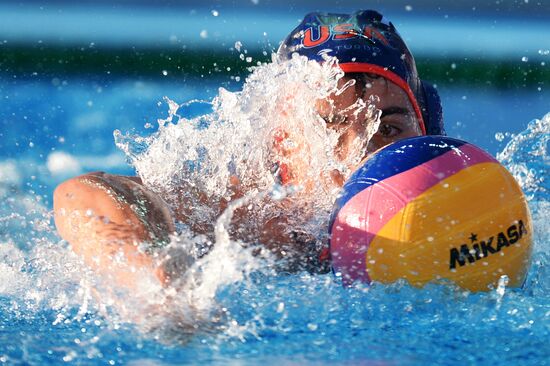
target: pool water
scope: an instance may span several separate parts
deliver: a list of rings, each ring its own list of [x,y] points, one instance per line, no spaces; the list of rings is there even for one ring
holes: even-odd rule
[[[51,208],[52,189],[64,179],[89,170],[106,170],[121,174],[132,174],[133,170],[112,140],[115,128],[132,136],[154,136],[159,129],[157,120],[169,118],[167,97],[181,104],[192,99],[211,100],[222,86],[231,91],[239,90],[243,84],[221,79],[189,80],[182,84],[121,79],[107,80],[89,78],[1,80],[0,114],[0,364],[126,364],[130,365],[217,364],[438,364],[466,364],[545,365],[550,361],[550,290],[548,208],[548,182],[550,123],[548,91],[506,91],[440,87],[449,135],[475,143],[498,157],[518,176],[530,200],[535,230],[534,258],[524,289],[510,289],[502,285],[487,293],[470,293],[452,286],[430,285],[420,289],[402,283],[344,288],[334,275],[286,274],[258,268],[245,251],[221,253],[235,255],[238,260],[226,263],[217,279],[203,278],[205,300],[197,306],[199,315],[186,313],[191,309],[172,305],[168,311],[142,315],[154,320],[130,322],[143,304],[127,294],[112,293],[83,266],[54,230]],[[210,103],[197,102],[181,107],[180,114],[189,119],[212,112]],[[117,299],[124,299],[126,313],[116,306]],[[217,263],[204,263],[203,272],[207,272]],[[238,264],[253,265],[240,273]],[[154,297],[161,292],[147,288]]]

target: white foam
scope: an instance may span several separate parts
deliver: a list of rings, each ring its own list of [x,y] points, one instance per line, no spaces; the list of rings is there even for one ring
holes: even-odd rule
[[[21,293],[31,285],[31,281],[28,274],[23,273],[22,269],[25,263],[25,253],[17,248],[13,243],[0,243],[0,256],[3,260],[0,263],[0,294],[5,295],[12,295]]]
[[[189,230],[174,238],[160,257],[167,256],[164,265],[181,268],[181,277],[173,282],[171,287],[150,298],[162,299],[164,312],[141,323],[144,328],[155,331],[162,329],[172,337],[179,332],[184,334],[200,324],[202,329],[217,326],[217,319],[224,318],[215,300],[217,291],[232,283],[245,280],[252,273],[261,269],[269,271],[273,264],[270,254],[253,256],[252,251],[267,220],[283,215],[293,222],[293,226],[316,237],[323,233],[338,188],[329,178],[330,172],[337,168],[345,177],[365,153],[366,143],[354,145],[354,150],[345,161],[339,160],[334,154],[339,135],[335,130],[328,128],[315,109],[317,101],[339,91],[338,80],[344,75],[332,59],[321,65],[300,56],[287,61],[274,61],[255,68],[246,80],[241,91],[233,92],[220,88],[218,96],[211,102],[212,112],[192,119],[182,118],[178,110],[190,104],[179,104],[167,98],[168,117],[159,121],[159,130],[149,136],[143,137],[115,132],[116,145],[124,151],[146,186],[161,195],[175,211],[184,206],[189,221],[209,225],[215,242],[209,255],[195,261],[189,256],[198,237]],[[288,164],[300,178],[301,187],[280,187],[273,169],[276,162]],[[239,181],[239,189],[244,197],[231,202],[225,212],[218,210],[216,202],[231,200],[231,180],[235,178]],[[275,139],[282,130],[286,133],[285,148],[293,149],[293,155],[275,149]],[[245,219],[235,223],[231,218],[238,207]],[[238,232],[247,234],[248,242],[233,236]],[[366,103],[356,103],[355,109],[370,108]]]
[[[315,109],[316,102],[338,91],[337,82],[344,75],[335,64],[336,60],[329,60],[322,65],[302,57],[295,57],[291,60],[282,62],[275,59],[271,63],[255,68],[244,84],[242,91],[233,92],[220,88],[218,96],[212,101],[213,112],[193,119],[181,118],[177,113],[178,104],[168,99],[170,117],[159,121],[159,132],[147,137],[124,135],[116,130],[115,137],[118,146],[126,153],[145,185],[161,195],[176,210],[183,205],[193,207],[191,220],[213,223],[220,214],[210,203],[228,198],[231,193],[229,182],[231,177],[237,178],[244,193],[269,191],[278,180],[273,173],[274,165],[283,163],[294,168],[293,173],[299,176],[303,194],[295,194],[290,200],[297,200],[307,194],[307,198],[292,206],[298,208],[306,207],[320,217],[329,212],[338,187],[330,180],[330,172],[334,169],[339,169],[344,177],[350,174],[350,167],[356,165],[360,158],[364,156],[365,140],[353,146],[354,150],[345,161],[337,160],[334,152],[339,136],[337,132],[327,128]],[[269,217],[273,217],[277,202],[264,201],[254,207],[255,215],[250,221],[265,222]],[[287,134],[283,149],[293,150],[292,155],[274,149],[274,140],[281,131]],[[371,107],[363,103],[358,103],[352,107],[358,109]],[[285,207],[285,214],[290,215],[292,211]],[[302,213],[294,216],[312,218]],[[308,220],[302,220],[305,226]]]
[[[550,157],[549,145],[550,141],[550,112],[541,119],[535,119],[528,124],[527,129],[518,134],[511,139],[503,150],[503,151],[497,154],[497,158],[514,176],[530,200],[538,201],[547,200],[546,196],[550,191]]]
[[[4,161],[0,161],[0,184],[13,185],[17,186],[21,184],[22,178],[17,166],[16,162],[12,160],[8,160]]]
[[[81,173],[82,169],[78,159],[69,154],[65,152],[60,151],[56,151],[49,154],[48,156],[46,165],[48,170],[53,176],[62,177],[67,177],[76,175]]]

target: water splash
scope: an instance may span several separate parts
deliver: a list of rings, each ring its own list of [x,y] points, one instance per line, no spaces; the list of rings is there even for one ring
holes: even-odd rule
[[[377,124],[355,140],[350,152],[345,158],[334,156],[340,133],[328,128],[317,112],[316,104],[331,94],[337,94],[353,85],[353,80],[339,87],[337,82],[343,75],[334,58],[321,65],[301,57],[295,57],[288,61],[277,61],[257,67],[246,80],[241,92],[230,92],[222,88],[211,104],[212,112],[189,119],[178,114],[179,110],[188,105],[181,105],[166,98],[169,107],[167,119],[159,120],[159,132],[147,137],[130,135],[115,131],[115,144],[124,151],[147,187],[163,197],[182,221],[194,223],[206,223],[201,232],[214,232],[213,224],[229,201],[238,196],[252,192],[267,192],[279,183],[282,166],[298,189],[291,195],[282,200],[271,199],[265,195],[253,201],[245,225],[241,225],[238,230],[250,232],[261,230],[265,223],[284,214],[296,221],[310,236],[317,236],[324,230],[322,217],[327,218],[339,186],[332,180],[335,172],[346,178],[366,152],[366,143],[376,130]],[[374,107],[374,99],[367,103],[361,99],[348,108],[355,114],[367,109],[367,117],[379,123],[379,114]]]
[[[183,106],[166,99],[169,105],[169,118],[160,121],[159,133],[146,140],[149,152],[140,155],[131,150],[136,136],[121,137],[120,132],[116,132],[118,146],[125,151],[140,174],[151,187],[163,186],[162,182],[178,182],[189,180],[204,183],[206,188],[216,192],[215,186],[220,186],[218,194],[223,195],[230,169],[244,182],[250,181],[260,187],[270,187],[273,181],[268,179],[257,182],[258,178],[270,176],[271,164],[265,162],[267,157],[272,157],[273,134],[282,129],[293,134],[308,133],[309,141],[298,141],[296,136],[287,143],[298,145],[306,143],[313,146],[317,144],[328,150],[319,149],[320,155],[318,160],[330,160],[335,137],[333,131],[326,129],[319,119],[315,109],[315,102],[325,98],[332,93],[338,93],[337,82],[343,75],[335,65],[335,60],[321,65],[298,56],[287,62],[274,62],[257,67],[247,79],[241,92],[232,93],[222,88],[212,103],[213,112],[193,119],[182,118],[175,112]],[[191,176],[185,161],[197,161],[200,148],[207,150],[201,161],[201,169],[195,169]],[[164,162],[175,163],[179,161],[180,166],[170,166],[160,169],[160,159]],[[341,89],[352,86],[346,83]],[[216,175],[210,171],[216,170]]]
[[[550,182],[548,178],[550,174],[550,114],[546,114],[542,119],[535,119],[529,123],[526,130],[515,136],[512,139],[501,152],[497,154],[497,159],[512,173],[523,189],[529,200],[538,201],[548,201],[548,195],[550,191]]]
[[[276,264],[271,253],[256,244],[260,241],[270,241],[261,234],[267,224],[281,219],[294,224],[278,227],[289,237],[296,234],[309,238],[323,237],[332,205],[339,188],[333,177],[335,170],[345,179],[366,153],[368,142],[377,129],[380,115],[374,106],[377,100],[375,95],[367,103],[360,98],[348,108],[350,113],[358,114],[366,110],[365,118],[373,120],[364,136],[358,136],[346,157],[335,156],[338,140],[344,130],[337,131],[328,128],[317,111],[319,101],[332,102],[326,98],[332,94],[339,94],[354,85],[354,79],[339,85],[343,72],[338,68],[336,59],[329,59],[322,65],[297,56],[285,62],[274,58],[271,63],[255,67],[239,92],[231,92],[222,88],[211,103],[211,112],[193,117],[187,116],[185,109],[201,101],[179,104],[167,98],[168,117],[159,120],[159,130],[150,136],[144,137],[115,132],[116,145],[125,153],[146,186],[164,198],[181,222],[179,226],[182,231],[159,256],[164,268],[170,268],[171,273],[180,272],[168,291],[172,308],[189,309],[187,319],[179,318],[179,323],[190,330],[204,319],[220,319],[224,314],[214,314],[216,291],[231,283],[238,282],[253,272],[278,266],[299,266],[304,250],[290,242],[275,249],[279,260]],[[208,256],[193,255],[193,246],[202,241],[199,246],[212,248]],[[292,181],[284,187],[279,185],[282,166]],[[319,249],[320,241],[313,240],[311,251]]]
[[[387,361],[391,363],[434,363],[463,362],[517,362],[518,356],[537,361],[547,359],[548,305],[550,291],[548,209],[548,117],[531,122],[526,130],[513,138],[498,158],[513,172],[530,198],[535,230],[535,252],[527,283],[523,289],[497,288],[490,294],[472,294],[449,286],[429,285],[420,290],[401,283],[344,289],[330,276],[272,274],[273,260],[269,253],[254,253],[258,248],[234,235],[240,228],[231,216],[251,207],[252,212],[263,204],[284,208],[285,199],[303,200],[309,189],[324,198],[331,195],[330,185],[288,189],[277,185],[271,162],[285,158],[269,148],[280,127],[293,126],[311,135],[312,147],[292,136],[287,147],[303,150],[318,170],[323,164],[346,171],[348,163],[332,159],[335,136],[318,122],[313,109],[300,103],[295,105],[281,97],[288,90],[301,96],[324,95],[336,87],[334,70],[317,70],[327,78],[325,91],[296,83],[309,66],[299,58],[287,65],[276,64],[259,69],[241,93],[222,91],[214,102],[195,101],[185,104],[169,103],[169,115],[152,136],[142,137],[117,134],[117,142],[126,152],[148,186],[178,204],[179,184],[197,185],[211,197],[224,199],[232,194],[231,176],[238,177],[244,196],[229,203],[227,209],[210,212],[195,190],[185,192],[199,218],[211,218],[209,233],[200,236],[185,225],[158,257],[163,265],[183,274],[166,289],[144,279],[137,293],[116,292],[90,272],[55,234],[47,208],[35,195],[22,193],[17,162],[10,162],[0,183],[0,289],[3,329],[10,329],[12,320],[37,324],[32,330],[45,338],[27,339],[26,348],[52,349],[58,360],[87,363],[92,359],[107,362],[109,356],[130,358],[157,357],[154,352],[144,355],[143,340],[124,323],[134,321],[139,328],[163,342],[196,342],[187,347],[161,348],[153,343],[146,344],[166,357],[164,362],[172,364],[191,357],[194,361],[233,360],[235,355],[252,360],[277,354],[304,355],[305,347],[312,351],[306,356],[315,361]],[[185,109],[195,103],[207,104],[212,112],[190,117]],[[303,119],[295,121],[275,107],[275,101]],[[208,242],[216,244],[208,256],[202,257],[200,247]],[[312,181],[319,180],[319,170],[301,172]],[[273,93],[263,94],[265,85],[276,87]],[[306,220],[308,230],[323,226]],[[291,78],[285,78],[286,68],[294,70]],[[19,360],[13,351],[9,362]],[[213,178],[216,184],[201,186]],[[230,133],[231,139],[223,138],[223,133]],[[469,338],[473,326],[476,335]],[[320,198],[318,207],[325,210]],[[122,351],[107,351],[121,347]]]

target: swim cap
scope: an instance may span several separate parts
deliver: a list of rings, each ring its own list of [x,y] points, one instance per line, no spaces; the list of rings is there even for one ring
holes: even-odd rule
[[[382,76],[393,82],[404,90],[408,96],[415,111],[423,134],[434,135],[445,135],[440,99],[434,87],[419,79],[414,59],[409,50],[392,23],[387,21],[380,13],[372,10],[363,10],[350,14],[334,14],[313,12],[305,16],[304,20],[288,35],[279,48],[277,54],[280,59],[289,59],[293,53],[305,56],[309,59],[321,62],[325,61],[324,55],[334,56],[338,59],[340,68],[347,73],[370,73]]]

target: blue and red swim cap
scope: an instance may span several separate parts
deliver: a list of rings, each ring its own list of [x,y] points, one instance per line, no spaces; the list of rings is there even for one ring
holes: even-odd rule
[[[379,13],[373,10],[362,10],[351,14],[309,13],[299,25],[288,35],[279,48],[278,55],[281,59],[289,59],[293,53],[305,56],[309,59],[323,62],[326,54],[337,58],[341,69],[346,73],[369,73],[382,76],[396,84],[406,92],[416,113],[423,134],[434,135],[444,135],[443,118],[441,103],[437,92],[434,87],[419,79],[414,58],[392,23],[388,21]]]

